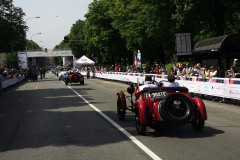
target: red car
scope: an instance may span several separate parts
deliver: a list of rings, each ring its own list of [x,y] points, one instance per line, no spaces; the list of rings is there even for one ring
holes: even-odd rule
[[[81,83],[79,84],[84,85],[84,76],[81,74],[77,72],[73,73],[74,72],[69,72],[71,73],[66,74],[65,83],[67,85],[70,83]]]
[[[207,114],[204,102],[199,98],[196,97],[192,98],[188,93],[188,89],[184,87],[167,87],[149,88],[145,88],[139,92],[135,92],[135,88],[133,84],[127,88],[128,93],[132,96],[127,96],[121,91],[117,93],[118,97],[117,102],[117,111],[118,117],[121,121],[125,119],[126,109],[136,113],[135,114],[136,129],[139,135],[144,135],[146,131],[146,127],[151,124],[155,124],[159,125],[164,124],[176,126],[180,126],[191,122],[193,130],[199,132],[203,130],[204,126],[205,120],[207,120]],[[131,106],[127,107],[126,98],[131,102]],[[136,99],[133,103],[133,95],[134,91]]]

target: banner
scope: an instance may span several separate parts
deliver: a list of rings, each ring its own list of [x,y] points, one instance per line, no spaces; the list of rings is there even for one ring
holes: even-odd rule
[[[27,57],[26,52],[18,52],[17,54],[19,58],[20,62],[18,64],[19,67],[25,69],[27,68]]]
[[[137,57],[137,67],[141,67],[141,54],[140,50],[138,50]]]
[[[238,78],[220,78],[214,77],[209,79],[198,77],[176,77],[176,81],[181,85],[179,86],[187,87],[189,91],[189,92],[194,93],[207,95],[225,98],[235,99],[240,100],[240,79]],[[104,72],[100,73],[95,74],[97,78],[102,78],[111,80],[115,80],[124,82],[137,83],[143,83],[146,75],[150,75],[157,82],[159,82],[163,80],[167,80],[167,75],[149,74],[136,73],[114,72]],[[82,72],[83,75],[86,75],[86,72]],[[90,73],[90,76],[92,76],[92,73]]]
[[[27,52],[27,57],[52,57],[67,56],[73,56],[72,51],[70,50],[60,50],[58,51],[48,51],[50,52],[41,51]]]
[[[133,63],[134,67],[141,67],[141,53],[139,49],[138,52],[134,52],[133,55]]]

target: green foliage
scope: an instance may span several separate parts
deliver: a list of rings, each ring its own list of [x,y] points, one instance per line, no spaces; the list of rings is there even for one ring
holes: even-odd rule
[[[26,45],[26,49],[27,51],[30,50],[40,50],[44,49],[42,48],[35,42],[31,40],[27,40],[26,43],[27,41]]]
[[[227,34],[236,33],[240,31],[239,22],[240,22],[239,13],[240,13],[239,9],[240,1],[239,1],[215,0],[201,1],[203,0],[187,0],[181,1],[177,0],[173,0],[173,2],[176,6],[176,11],[173,16],[173,19],[177,24],[176,28],[178,32],[188,32],[192,34],[194,43],[202,39],[215,37],[216,36],[221,36]]]
[[[25,50],[26,41],[25,36],[26,38],[26,30],[27,28],[23,19],[23,16],[25,16],[25,14],[22,10],[22,9],[18,7],[14,7],[11,0],[5,1],[7,0],[0,0],[0,52],[3,52],[8,53],[14,51]]]
[[[75,56],[79,57],[84,54],[88,56],[93,53],[98,57],[101,63],[111,64],[118,63],[132,64],[132,54],[134,51],[141,50],[142,56],[142,63],[153,64],[154,61],[164,64],[170,61],[174,52],[174,33],[191,33],[192,37],[192,44],[195,44],[199,40],[227,34],[236,33],[240,32],[240,1],[214,0],[203,1],[201,0],[133,0],[94,0],[89,6],[89,11],[85,16],[87,20],[83,21],[79,20],[73,25],[69,34],[70,39],[77,40],[84,40],[84,42],[70,42],[67,46],[71,48]],[[63,48],[67,47],[61,42],[60,46],[55,47]]]
[[[64,62],[61,61],[63,61],[62,58],[63,57],[52,57],[51,62],[53,65],[54,66],[60,65]]]
[[[171,72],[172,67],[173,69],[174,63],[168,63],[170,64],[166,64],[165,67],[167,70],[167,74],[170,74]]]
[[[15,53],[10,53],[6,55],[6,62],[5,62],[8,67],[11,68],[18,68],[18,62],[20,61],[18,55]]]
[[[85,30],[84,25],[84,21],[80,20],[78,20],[72,27],[69,35],[69,39],[73,41],[71,41],[69,42],[69,46],[72,50],[73,53],[75,57],[80,58],[81,56],[86,54],[86,48],[84,48],[86,43],[84,42],[85,38],[85,33],[84,35]]]

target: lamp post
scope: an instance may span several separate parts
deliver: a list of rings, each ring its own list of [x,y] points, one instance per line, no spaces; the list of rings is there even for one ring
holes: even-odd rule
[[[41,18],[38,16],[36,17],[32,17],[25,20],[25,24],[28,20],[36,18]]]
[[[32,51],[33,49],[33,44],[32,37],[36,35],[40,34],[42,33],[35,33],[37,34],[33,34],[31,37],[32,47]]]
[[[32,17],[25,20],[25,23],[29,20],[31,19],[40,18],[39,16],[35,17]],[[27,51],[27,45],[26,47],[26,53]]]
[[[33,34],[31,37],[32,47],[32,52],[33,50],[33,42],[32,38],[33,36],[41,34],[42,33],[35,33],[37,34]],[[32,58],[32,65],[33,63],[33,56]]]

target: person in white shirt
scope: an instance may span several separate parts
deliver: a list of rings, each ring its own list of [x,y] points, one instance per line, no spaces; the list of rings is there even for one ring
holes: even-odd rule
[[[145,88],[155,88],[159,87],[155,84],[153,84],[152,77],[148,75],[146,75],[144,85],[140,86],[139,85],[138,92],[139,92],[143,90]]]
[[[218,76],[217,75],[217,69],[216,71],[212,65],[210,68],[211,72],[210,70],[210,78]]]
[[[173,74],[169,74],[168,77],[168,82],[163,82],[165,83],[161,86],[164,87],[180,87],[179,83],[177,82],[175,82],[175,76]]]

